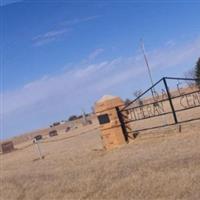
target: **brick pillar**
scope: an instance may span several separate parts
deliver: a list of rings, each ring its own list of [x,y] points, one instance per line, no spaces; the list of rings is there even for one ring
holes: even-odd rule
[[[110,96],[105,96],[100,99],[100,100],[96,102],[95,107],[95,112],[99,122],[100,126],[101,136],[103,145],[105,149],[112,149],[117,147],[126,143],[122,128],[119,120],[117,110],[116,112],[116,107],[119,107],[124,106],[124,102],[118,97]]]

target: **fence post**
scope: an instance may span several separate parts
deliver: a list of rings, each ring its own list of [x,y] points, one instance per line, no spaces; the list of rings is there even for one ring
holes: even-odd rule
[[[119,120],[120,121],[123,132],[126,142],[128,142],[128,135],[124,121],[122,115],[121,115],[119,107],[116,107],[116,109]]]
[[[172,111],[175,123],[176,125],[178,122],[175,110],[173,104],[171,97],[171,96],[167,83],[166,79],[164,76],[163,80],[167,94],[168,98]]]

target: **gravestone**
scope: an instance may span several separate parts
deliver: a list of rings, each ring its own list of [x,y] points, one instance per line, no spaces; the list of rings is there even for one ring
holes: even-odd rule
[[[53,130],[49,132],[49,136],[52,137],[57,136],[58,135],[57,130]]]
[[[7,141],[9,142],[3,142],[1,145],[2,154],[3,153],[8,153],[14,151],[14,145],[12,141]]]

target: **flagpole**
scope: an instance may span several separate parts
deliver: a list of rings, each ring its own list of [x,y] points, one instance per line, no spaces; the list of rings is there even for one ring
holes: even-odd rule
[[[144,58],[147,68],[149,77],[151,82],[152,86],[154,85],[154,81],[153,80],[151,71],[148,61],[145,51],[143,39],[141,39],[141,48]]]

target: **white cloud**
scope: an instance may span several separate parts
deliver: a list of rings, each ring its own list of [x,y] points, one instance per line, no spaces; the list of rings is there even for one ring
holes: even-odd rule
[[[60,29],[58,29],[52,30],[34,37],[33,39],[32,37],[33,45],[34,46],[42,46],[46,44],[50,43],[57,40],[58,39],[62,37],[67,33],[71,31],[72,29],[71,27],[78,24],[85,22],[94,20],[95,19],[101,17],[96,15],[95,16],[91,16],[80,18],[70,19],[72,20],[67,20],[61,23],[60,25],[62,25]],[[66,28],[62,28],[63,26],[68,27]]]
[[[7,107],[6,112],[11,112],[16,109],[22,106],[27,106],[40,100],[48,98],[53,95],[63,95],[64,91],[74,92],[78,90],[78,86],[80,83],[85,90],[91,87],[101,87],[98,84],[98,80],[104,83],[105,87],[120,83],[127,80],[132,77],[136,77],[138,73],[142,73],[144,69],[144,62],[142,56],[132,56],[134,57],[118,58],[114,59],[110,61],[105,61],[95,64],[79,67],[74,69],[55,76],[45,76],[42,78],[33,82],[27,84],[19,90],[13,92],[7,92],[5,95]],[[153,52],[150,52],[148,55],[152,68],[157,68],[172,67],[183,63],[195,55],[198,56],[200,51],[200,39],[188,44],[182,45],[176,48],[169,48],[159,49]],[[102,49],[98,49],[89,56],[95,57]]]
[[[43,45],[51,42],[54,41],[63,36],[71,30],[69,29],[68,29],[64,28],[66,29],[54,30],[50,31],[39,35],[35,37],[32,39],[34,47],[35,46],[41,46]]]
[[[23,2],[23,0],[0,0],[0,5],[1,7],[13,4]]]
[[[197,38],[196,40],[190,41],[187,42],[182,44],[164,47],[160,49],[155,50],[151,55],[151,63],[153,67],[155,66],[166,67],[173,66],[171,67],[176,66],[180,64],[187,64],[184,62],[191,61],[192,58],[196,58],[199,57],[200,53],[200,38]]]
[[[67,20],[61,23],[64,25],[69,25],[67,26],[75,25],[79,24],[83,22],[91,21],[100,17],[99,15],[93,15],[95,16],[90,16],[81,18],[77,18],[69,20]]]
[[[88,61],[92,61],[96,59],[94,58],[96,58],[105,51],[103,50],[105,49],[99,48],[97,49],[95,49],[88,57]]]
[[[15,115],[19,116],[26,115],[23,113],[33,113],[38,116],[38,120],[42,116],[50,121],[49,116],[54,117],[62,116],[75,112],[83,107],[92,106],[93,102],[102,95],[112,91],[112,88],[124,87],[135,87],[128,83],[141,82],[144,76],[146,70],[144,61],[142,55],[137,55],[129,57],[120,57],[110,60],[106,60],[99,63],[86,65],[81,63],[77,67],[73,65],[73,69],[57,75],[51,76],[45,76],[40,79],[25,85],[22,88],[15,91],[8,91],[2,94],[4,100],[3,104],[4,110],[0,111],[1,121],[4,116],[4,121]],[[179,67],[189,62],[192,63],[199,56],[200,48],[200,38],[196,39],[196,40],[177,46],[164,47],[147,53],[153,72],[160,70],[161,75],[163,71],[167,72],[169,68],[177,68],[177,71],[181,71]],[[125,92],[124,90],[118,92],[119,95]],[[103,50],[97,50],[96,55]]]
[[[166,46],[171,47],[175,46],[176,44],[174,40],[168,40],[165,44]]]

